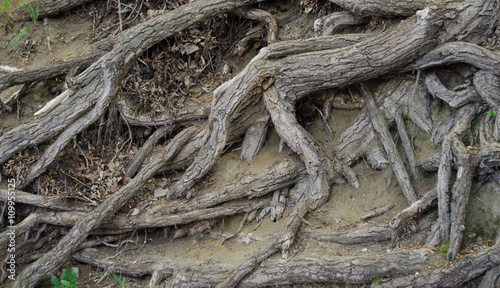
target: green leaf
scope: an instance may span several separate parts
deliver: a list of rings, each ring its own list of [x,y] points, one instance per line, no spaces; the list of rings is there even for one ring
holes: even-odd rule
[[[51,278],[51,282],[54,286],[54,288],[59,288],[63,287],[56,276],[54,275],[52,275]]]
[[[76,287],[76,284],[80,284],[77,282],[76,281],[78,277],[76,274],[77,273],[68,267],[66,267],[66,271],[63,275],[63,279],[67,280],[68,281],[75,287]]]
[[[126,286],[124,282],[125,280],[125,278],[122,280],[116,275],[113,273],[112,272],[108,272],[109,274],[115,278],[115,279],[119,284],[122,288],[125,288]]]
[[[27,27],[20,32],[18,34],[14,39],[12,43],[9,47],[10,48],[11,48],[17,44],[21,38],[25,36],[25,35],[29,33],[32,28],[33,27]]]
[[[493,111],[485,112],[492,115],[496,117],[497,115],[497,111],[494,109],[491,110]]]

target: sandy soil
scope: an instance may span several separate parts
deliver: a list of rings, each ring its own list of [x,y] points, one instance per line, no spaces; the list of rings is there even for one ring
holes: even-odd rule
[[[193,261],[211,260],[236,266],[261,247],[271,235],[278,232],[284,221],[271,222],[267,215],[259,226],[256,220],[244,226],[239,236],[221,245],[222,240],[237,231],[243,215],[223,219],[211,232],[174,240],[164,236],[162,229],[136,233],[136,244],[119,248],[99,247],[102,257],[112,257],[118,254],[119,259],[139,259],[150,256]],[[360,189],[355,189],[347,185],[339,185],[331,187],[331,197],[325,205],[307,215],[306,220],[318,226],[328,226],[337,231],[388,222],[394,214],[406,207],[407,203],[391,170],[373,171],[363,159],[353,166],[360,183]],[[95,32],[92,28],[91,6],[86,6],[47,20],[51,50],[48,49],[43,21],[36,23],[31,33],[11,49],[7,48],[9,40],[16,36],[19,31],[32,23],[15,23],[11,33],[0,32],[0,64],[25,69],[32,69],[75,57],[87,49]],[[490,238],[495,236],[500,223],[500,186],[494,182],[483,185],[475,185],[468,208],[466,242],[477,241],[477,237]],[[215,186],[225,183],[238,174],[262,170],[287,153],[288,149],[278,154],[279,137],[272,128],[267,136],[265,147],[255,159],[248,163],[239,160],[239,142],[232,145],[210,172],[212,178],[217,180]],[[55,95],[50,92],[51,87],[60,85],[58,78],[34,85],[20,101],[19,111],[0,114],[0,134],[14,126],[33,121],[33,114]],[[390,243],[386,242],[364,245],[353,245],[327,244],[301,238],[295,246],[295,252],[311,255],[327,254],[343,256],[352,255],[372,255],[388,253]],[[308,130],[331,154],[335,147],[335,138],[347,127],[360,111],[333,110],[328,123],[335,134],[330,133],[317,113],[307,126]],[[106,275],[105,271],[86,265],[72,262],[66,265],[80,268],[82,287],[114,287],[114,280],[110,277],[98,283]],[[431,224],[436,218],[436,211],[429,213],[416,223],[420,232],[400,238],[397,249],[412,249],[419,246],[419,242],[424,240]],[[288,39],[312,35],[312,23],[317,16],[310,14],[303,16],[285,28],[279,38]],[[430,133],[425,133],[415,127],[411,130],[418,156],[440,151],[440,147],[429,145]],[[395,202],[395,208],[387,213],[364,222],[359,217],[371,209]],[[437,177],[433,174],[425,174],[424,180],[413,184],[418,194],[424,193],[433,187]],[[226,59],[236,73],[256,52],[251,51],[241,59]],[[446,111],[437,113],[441,106],[434,105],[434,127],[449,115]],[[109,29],[116,19],[113,14],[104,19],[99,29]],[[138,279],[127,277],[129,282],[144,286],[149,282],[148,277]],[[1,93],[0,98],[5,102],[18,87],[13,87]],[[440,266],[445,257],[436,252],[435,264]],[[292,208],[286,207],[285,216]],[[389,177],[394,177],[388,187]]]

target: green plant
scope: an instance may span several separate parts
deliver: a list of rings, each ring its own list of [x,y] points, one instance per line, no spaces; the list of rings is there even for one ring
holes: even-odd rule
[[[126,288],[125,282],[126,278],[124,277],[122,281],[116,274],[115,274],[111,272],[107,272],[112,276],[113,276],[120,286],[122,288]],[[138,285],[134,286],[136,288],[143,288],[140,286],[136,286]],[[146,286],[149,287],[149,286],[150,285]]]
[[[33,22],[36,23],[38,19],[40,7],[40,5],[39,1],[36,1],[37,4],[35,8],[32,7],[31,4],[24,2],[21,3],[21,6],[25,7],[30,15]]]
[[[76,281],[78,277],[75,271],[74,271],[68,267],[66,267],[66,271],[65,271],[62,276],[60,281],[56,276],[52,275],[51,280],[51,282],[54,286],[54,288],[76,288],[79,283],[80,285],[80,283]]]
[[[11,48],[17,44],[21,38],[28,34],[32,28],[33,27],[27,27],[20,31],[16,36],[11,44],[10,46],[9,44],[9,48]]]
[[[4,0],[3,3],[3,5],[0,5],[0,9],[3,13],[5,9],[6,8],[11,7],[11,5],[9,1],[8,0]],[[7,16],[10,17],[10,13],[7,13]]]
[[[112,276],[113,276],[120,286],[122,288],[126,288],[125,282],[126,278],[122,278],[124,279],[122,280],[115,274],[111,272],[107,272]]]
[[[495,109],[491,109],[493,110],[485,113],[488,113],[494,116],[495,118],[497,115],[497,111]]]
[[[436,250],[437,252],[447,254],[449,249],[450,243],[450,242],[451,241],[447,240],[443,242],[440,247]]]
[[[385,283],[390,281],[390,278],[376,278],[372,280],[372,284],[380,284]]]

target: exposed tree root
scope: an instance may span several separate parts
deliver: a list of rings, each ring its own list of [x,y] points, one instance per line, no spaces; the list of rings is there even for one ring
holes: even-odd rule
[[[385,279],[390,281],[384,284],[375,284],[374,287],[459,287],[494,267],[500,264],[500,252],[495,246],[464,257],[446,268],[436,269],[430,272],[425,270],[431,264],[422,253],[422,250],[392,252],[387,254],[374,257],[343,257],[321,256],[309,257],[299,255],[287,260],[274,258],[264,262],[241,282],[238,287],[261,287],[279,285],[290,285],[304,283],[334,283],[357,284],[370,283],[375,279]],[[163,259],[152,258],[140,261],[128,261],[124,259],[118,263],[101,258],[97,251],[93,249],[86,249],[75,254],[75,259],[126,274],[141,276],[157,270],[162,270],[164,277],[175,275],[169,282],[169,287],[202,287],[213,286],[224,278],[227,272],[232,268],[225,264],[211,262],[210,266],[204,263],[170,261]],[[200,270],[196,267],[204,267],[204,273],[192,273]]]
[[[333,177],[333,167],[331,162],[322,147],[317,144],[313,137],[302,128],[298,123],[294,114],[294,107],[285,101],[284,98],[275,87],[271,87],[270,90],[264,93],[264,100],[267,108],[270,113],[272,121],[279,135],[291,149],[299,155],[304,162],[312,185],[308,195],[310,204],[312,210],[325,203],[329,196],[330,185],[330,181]]]
[[[186,129],[177,136],[164,150],[160,151],[151,163],[123,188],[105,201],[93,211],[80,218],[70,231],[58,244],[55,249],[47,253],[33,264],[21,272],[15,283],[15,287],[28,287],[35,286],[38,281],[48,275],[52,275],[61,265],[69,259],[76,248],[87,236],[91,230],[97,228],[105,219],[114,214],[153,176],[165,161],[173,157],[178,149],[191,139],[194,133],[198,129]]]
[[[15,152],[57,137],[33,167],[21,186],[24,187],[41,175],[73,137],[98,120],[104,123],[104,113],[116,95],[117,86],[140,55],[155,44],[179,31],[223,13],[231,13],[266,23],[269,46],[262,49],[239,74],[216,89],[213,102],[188,106],[176,113],[147,116],[131,113],[131,104],[124,99],[119,101],[119,113],[130,125],[159,127],[127,166],[126,173],[134,178],[95,209],[82,208],[75,212],[66,201],[19,193],[17,202],[40,207],[16,227],[18,233],[23,233],[41,223],[74,226],[54,249],[21,272],[13,287],[34,287],[45,277],[52,274],[73,255],[90,233],[122,233],[130,230],[191,224],[175,233],[174,238],[208,229],[202,221],[243,213],[247,213],[239,228],[262,207],[261,217],[270,210],[273,222],[282,216],[288,194],[296,203],[281,231],[228,275],[229,265],[218,263],[202,266],[193,263],[152,258],[134,263],[95,260],[96,251],[89,249],[75,254],[75,259],[138,276],[151,274],[153,287],[164,277],[173,276],[168,287],[236,287],[254,287],[315,282],[358,284],[369,283],[376,278],[393,278],[390,287],[459,286],[500,264],[500,252],[492,248],[467,257],[467,261],[456,262],[449,268],[425,272],[429,264],[423,250],[389,253],[373,257],[289,257],[290,249],[307,212],[323,205],[328,199],[331,185],[344,179],[358,189],[357,176],[349,166],[364,155],[372,167],[383,169],[390,164],[410,205],[394,217],[389,226],[377,226],[346,232],[320,232],[303,228],[303,236],[322,241],[351,244],[389,240],[404,222],[429,209],[438,200],[439,218],[427,242],[434,245],[441,240],[450,239],[449,260],[455,260],[459,255],[464,230],[465,212],[473,176],[487,177],[500,166],[500,146],[493,140],[500,135],[500,120],[486,117],[481,127],[481,148],[466,147],[461,140],[482,108],[469,102],[483,102],[497,110],[499,98],[500,55],[480,46],[491,42],[498,17],[499,2],[495,0],[447,2],[411,1],[330,1],[350,11],[347,25],[367,22],[366,16],[397,17],[415,15],[376,35],[336,35],[277,43],[278,23],[270,13],[255,8],[243,7],[259,0],[199,0],[151,18],[92,48],[93,53],[67,64],[26,72],[12,72],[0,78],[0,90],[15,84],[34,82],[67,73],[76,62],[85,71],[74,77],[67,77],[67,89],[40,111],[35,122],[8,131],[0,137],[0,163],[5,163]],[[424,131],[430,131],[432,124],[427,116],[422,81],[401,77],[380,83],[373,93],[362,83],[392,73],[423,69],[458,62],[470,64],[480,69],[473,77],[473,84],[460,91],[449,90],[432,74],[426,77],[425,84],[430,94],[459,109],[450,122],[435,131],[432,142],[443,143],[438,163],[435,155],[424,161],[431,170],[439,163],[437,186],[418,200],[389,129],[389,124],[396,123],[413,179],[418,178],[412,144],[403,120],[408,118]],[[311,93],[330,88],[343,88],[360,84],[366,107],[339,139],[337,149],[332,155],[297,121],[295,104]],[[198,188],[197,184],[207,174],[231,142],[243,139],[241,159],[249,161],[257,155],[264,143],[270,119],[281,139],[293,152],[258,173],[239,175],[226,185],[220,184],[214,189]],[[117,213],[151,178],[162,171],[176,171],[186,169],[181,179],[166,189],[154,191],[157,196],[165,195],[170,201],[145,210],[140,215]],[[42,1],[41,17],[88,1]],[[147,155],[164,135],[189,125],[147,159]],[[323,18],[321,34],[329,34],[341,24],[329,25],[331,18]],[[450,192],[451,169],[454,158],[458,167],[457,178]],[[326,123],[332,104],[327,100],[324,106]],[[288,260],[267,259],[279,251]],[[10,236],[5,232],[0,235],[0,243],[7,243]],[[194,269],[203,269],[194,277],[189,277]],[[23,17],[18,9],[14,14],[17,20]],[[5,201],[5,191],[1,190],[0,199]],[[389,205],[375,214],[392,209]],[[417,272],[424,276],[406,277]]]
[[[74,135],[76,135],[99,119],[103,113],[104,113],[116,92],[116,68],[109,63],[103,62],[103,67],[102,67],[104,83],[98,89],[103,90],[103,95],[98,100],[94,107],[86,114],[78,119],[70,125],[60,134],[58,138],[50,147],[46,149],[41,157],[32,167],[27,177],[19,186],[21,189],[25,187],[43,173],[46,169],[53,161],[60,151],[70,142]]]
[[[355,14],[365,16],[377,16],[388,17],[409,16],[415,14],[416,11],[424,8],[429,1],[423,0],[413,1],[409,0],[403,1],[376,1],[354,0],[330,0],[330,1]]]
[[[459,287],[477,277],[478,277],[491,268],[498,265],[500,261],[500,254],[497,247],[493,247],[480,252],[474,255],[467,255],[449,267],[444,269],[438,269],[429,274],[423,274],[416,276],[393,279],[393,281],[385,285],[380,285],[383,287]]]
[[[380,111],[377,107],[371,93],[363,84],[359,89],[365,98],[365,103],[373,126],[383,144],[392,166],[394,172],[400,184],[406,198],[410,204],[416,201],[417,197],[403,163],[397,151],[396,146],[393,141],[386,123]]]
[[[423,69],[443,65],[455,63],[466,63],[487,71],[495,75],[499,76],[500,74],[499,70],[500,66],[500,55],[496,52],[492,51],[471,43],[465,42],[450,42],[448,43],[444,43],[421,58],[412,65],[410,65],[410,69]]]
[[[468,129],[470,124],[476,113],[476,107],[472,105],[468,105],[460,108],[458,120],[453,129],[444,140],[442,146],[442,150],[438,174],[437,186],[436,187],[438,199],[439,215],[438,222],[441,238],[444,241],[449,238],[450,220],[450,196],[449,187],[451,172],[451,147],[454,137],[458,137],[464,133]]]
[[[66,211],[78,211],[87,212],[91,210],[91,208],[86,206],[83,201],[76,201],[76,205],[72,205],[72,201],[67,198],[63,197],[59,197],[55,196],[51,197],[29,193],[19,190],[15,190],[15,199],[16,203],[25,204],[53,210]],[[8,201],[8,190],[4,189],[0,189],[0,201]],[[88,203],[91,204],[96,204],[94,203]]]
[[[397,229],[404,223],[411,218],[421,213],[428,211],[432,206],[436,204],[435,201],[437,198],[436,190],[432,188],[432,190],[423,195],[423,197],[417,201],[413,203],[404,209],[391,219],[390,224],[391,229]]]
[[[297,203],[281,231],[267,244],[256,253],[247,258],[237,269],[231,272],[230,276],[225,279],[215,287],[217,288],[230,287],[234,287],[248,274],[255,269],[257,265],[271,256],[281,250],[284,258],[288,258],[289,249],[294,241],[296,233],[301,223],[300,218],[306,214],[309,208],[309,199],[307,195],[309,193],[304,193]]]
[[[94,1],[95,0],[67,0],[57,1],[47,0],[39,1],[40,5],[38,12],[39,13],[39,17],[43,17],[57,14],[70,9],[81,5],[87,3]],[[16,9],[11,13],[13,19],[16,21],[30,20],[31,17],[24,7],[20,7]],[[33,3],[33,8],[35,8],[37,4]]]
[[[378,208],[375,208],[373,209],[369,212],[360,217],[361,220],[365,220],[382,215],[395,207],[395,203],[391,203]]]
[[[457,108],[469,103],[477,102],[481,101],[481,99],[475,90],[471,87],[458,91],[454,91],[450,90],[443,85],[440,81],[435,74],[429,74],[425,79],[425,83],[427,91],[434,97],[436,97],[446,102],[450,107]]]
[[[271,204],[271,200],[269,197],[264,199],[248,200],[226,203],[218,207],[199,209],[188,212],[173,214],[158,215],[154,216],[147,214],[131,217],[123,213],[118,214],[111,220],[102,222],[97,228],[102,229],[105,233],[109,233],[118,231],[123,232],[140,229],[151,228],[158,228],[170,226],[179,225],[205,220],[218,218],[226,216],[230,216],[252,211]],[[65,226],[74,226],[88,213],[76,212],[45,212],[39,219],[40,222],[54,225]]]
[[[314,23],[314,30],[317,36],[326,36],[334,34],[337,31],[341,29],[349,26],[363,24],[367,23],[370,20],[367,18],[354,15],[349,12],[346,11],[342,12],[335,12],[326,16],[317,19]]]
[[[313,239],[317,241],[337,243],[346,244],[356,244],[372,242],[378,242],[387,241],[391,239],[391,228],[387,226],[372,226],[374,227],[358,228],[351,231],[341,232],[333,232],[328,230],[328,228],[316,229],[303,229],[300,234],[306,237],[306,239]]]

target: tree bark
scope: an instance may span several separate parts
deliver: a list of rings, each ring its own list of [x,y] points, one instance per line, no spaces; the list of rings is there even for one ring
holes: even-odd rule
[[[96,0],[43,0],[41,1],[30,1],[29,4],[35,9],[38,3],[40,4],[39,13],[40,18],[48,16],[52,16],[83,4],[95,1]],[[11,12],[11,15],[14,21],[21,21],[30,20],[31,17],[24,7],[19,7]]]
[[[416,194],[410,182],[409,176],[400,157],[395,144],[392,139],[386,122],[380,111],[378,109],[371,93],[365,85],[361,85],[360,90],[365,98],[365,103],[373,126],[383,144],[395,174],[399,182],[403,192],[408,202],[411,204],[417,200]]]

